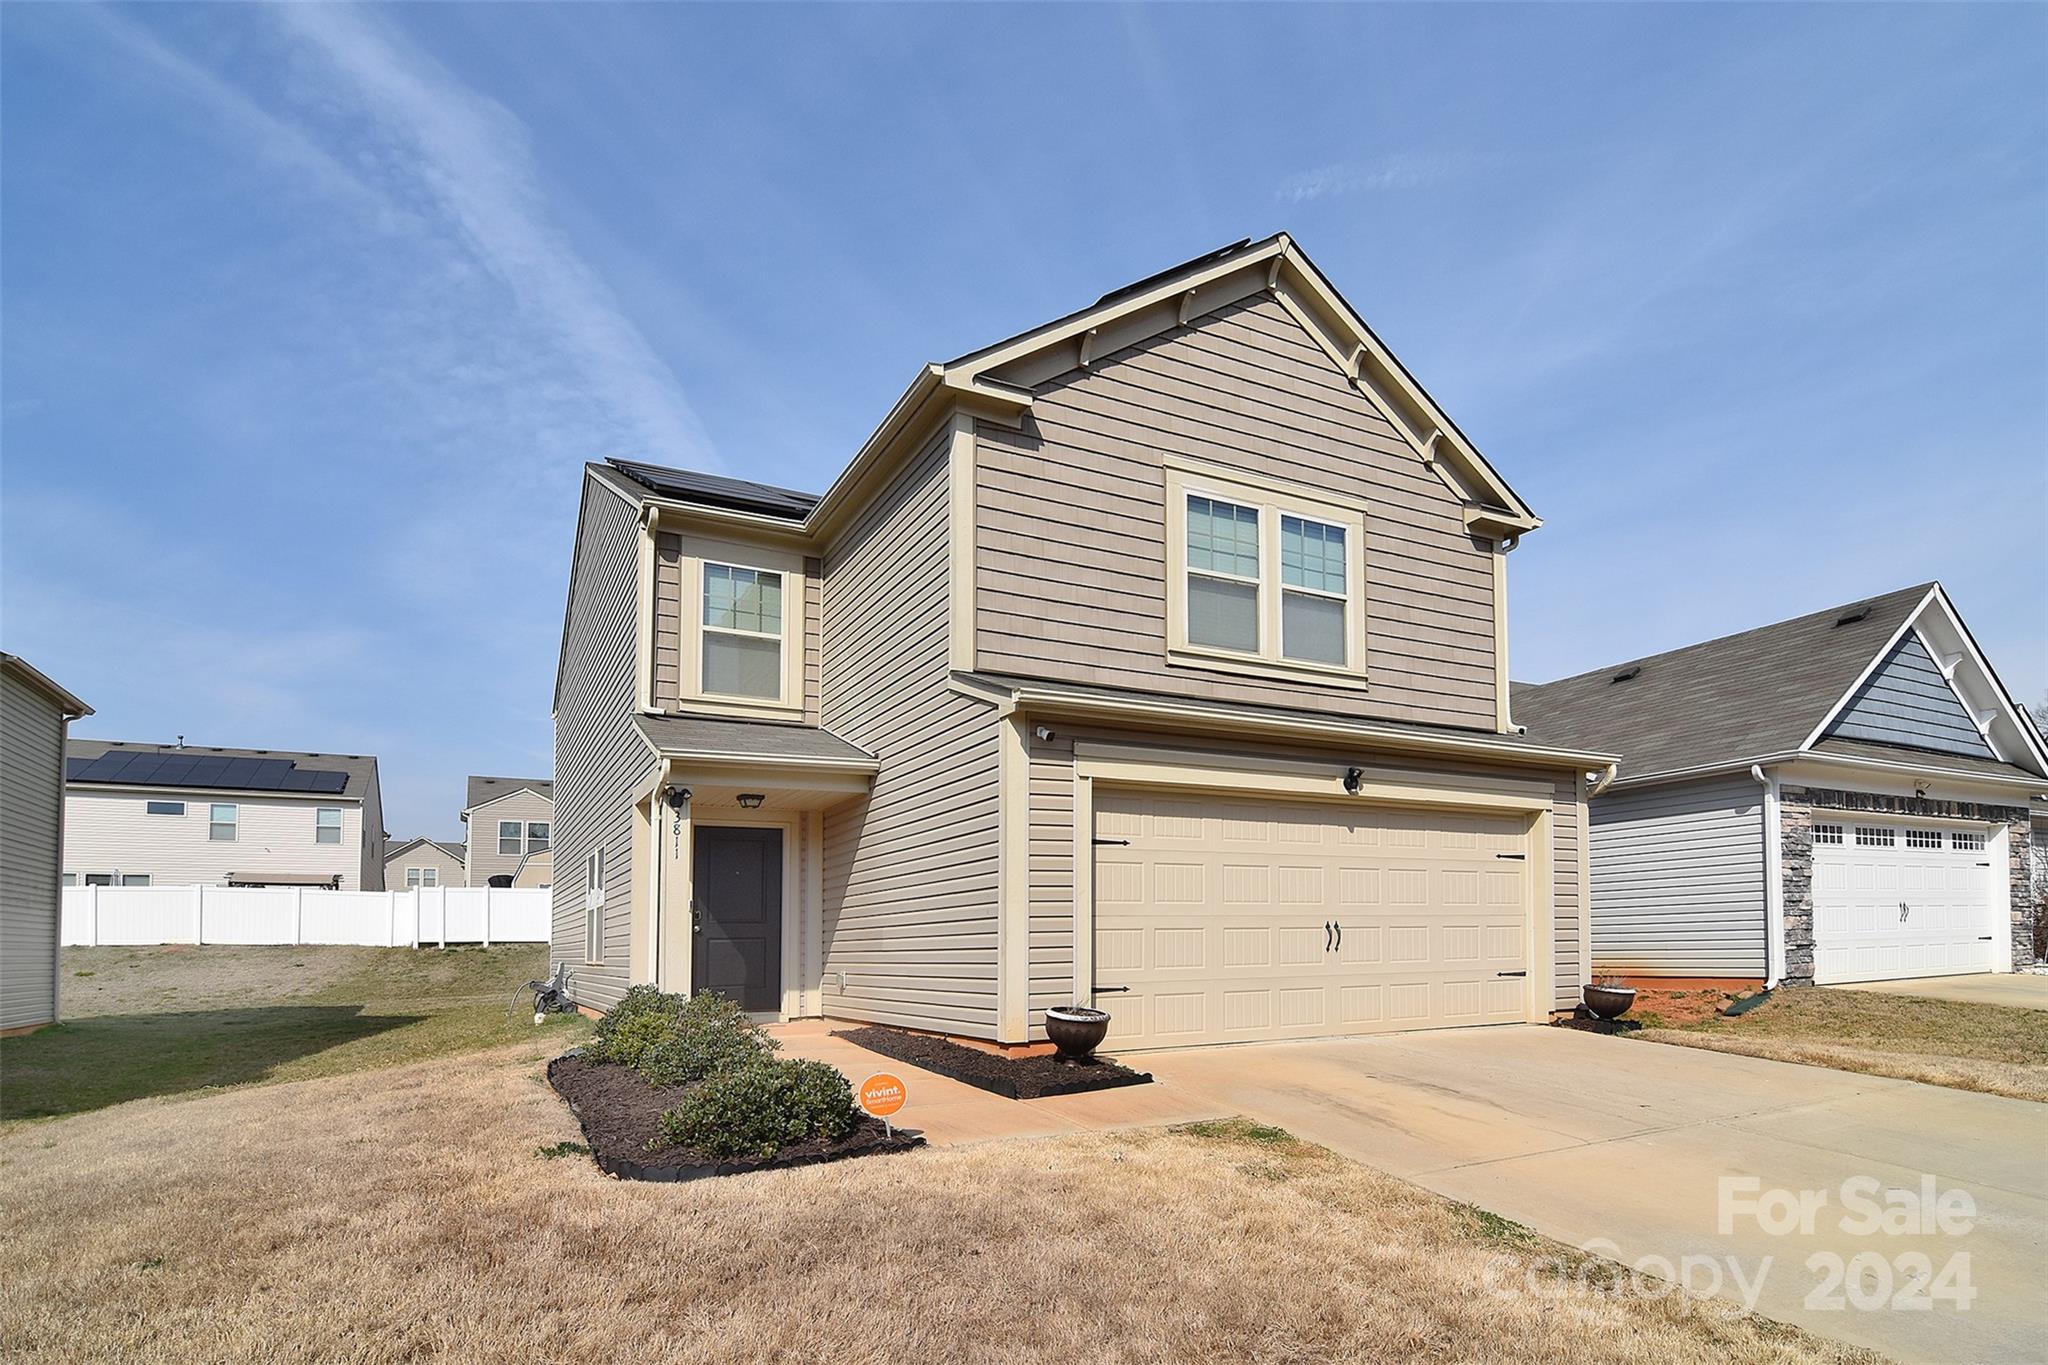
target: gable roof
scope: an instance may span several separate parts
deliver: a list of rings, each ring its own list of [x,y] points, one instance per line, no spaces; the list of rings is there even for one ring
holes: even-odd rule
[[[542,779],[484,776],[470,775],[467,780],[465,810],[470,810],[522,790],[532,791],[552,801],[552,779]]]
[[[1635,782],[1675,773],[1737,767],[1802,751],[1870,758],[1875,750],[1895,761],[2010,777],[2028,775],[2029,769],[1994,759],[1988,761],[1842,738],[1824,738],[1824,733],[1911,626],[1935,603],[1952,613],[1938,584],[1932,581],[1637,660],[1624,661],[1545,684],[1512,684],[1512,712],[1517,722],[1555,739],[1621,753],[1621,782]]]
[[[925,366],[827,491],[820,496],[625,459],[586,466],[594,472],[618,471],[640,494],[701,511],[730,514],[822,538],[856,511],[886,469],[923,438],[955,403],[978,415],[1013,420],[1032,407],[1034,385],[1132,343],[1256,293],[1278,298],[1352,385],[1381,412],[1416,454],[1465,504],[1467,524],[1478,534],[1511,537],[1542,523],[1286,233],[1255,242],[1245,239],[1106,293],[1096,303],[950,361]]]
[[[0,670],[13,675],[26,686],[41,693],[54,703],[67,719],[75,719],[94,714],[94,709],[19,656],[11,653],[0,652]]]
[[[422,835],[393,846],[388,849],[384,857],[386,863],[400,857],[419,845],[430,845],[453,858],[459,865],[466,861],[466,848],[462,845],[427,838]]]
[[[362,800],[377,786],[377,759],[371,756],[72,738],[68,745],[67,784],[136,787],[175,787],[199,791],[214,790]],[[117,767],[99,760],[133,754],[139,760],[160,755],[162,763],[137,762]],[[321,780],[318,774],[339,774],[339,785]]]

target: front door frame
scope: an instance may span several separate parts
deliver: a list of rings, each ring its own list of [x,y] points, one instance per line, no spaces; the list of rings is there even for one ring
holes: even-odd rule
[[[694,977],[693,878],[698,826],[772,828],[782,831],[782,929],[779,973],[781,1021],[805,1016],[807,969],[822,934],[821,915],[807,915],[807,908],[819,908],[821,820],[814,811],[769,812],[685,802],[680,813],[671,811],[657,800],[643,807],[642,821],[648,828],[657,855],[649,860],[648,900],[655,908],[649,919],[645,951],[648,968],[646,978],[665,991],[687,995]]]
[[[1464,773],[1424,773],[1379,767],[1363,767],[1358,792],[1344,790],[1345,763],[1246,755],[1111,741],[1075,740],[1073,806],[1073,987],[1075,1000],[1093,1004],[1094,944],[1093,840],[1095,836],[1094,787],[1097,780],[1125,788],[1235,794],[1246,798],[1422,807],[1526,815],[1525,958],[1530,967],[1525,1000],[1527,1022],[1547,1023],[1554,986],[1553,927],[1555,915],[1552,858],[1554,794],[1547,779]]]

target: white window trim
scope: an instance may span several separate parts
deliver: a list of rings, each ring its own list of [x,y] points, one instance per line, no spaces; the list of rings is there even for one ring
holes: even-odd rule
[[[403,869],[406,889],[425,888],[438,889],[438,866],[409,866]]]
[[[329,844],[338,846],[342,843],[345,830],[345,816],[341,807],[315,807],[314,843]],[[320,817],[331,810],[335,816],[334,824],[324,826]],[[324,829],[331,829],[335,831],[335,837],[330,840],[320,837]]]
[[[1367,688],[1365,613],[1364,543],[1367,515],[1366,504],[1334,501],[1305,488],[1170,459],[1164,463],[1167,510],[1167,660],[1169,665],[1344,687]],[[1259,519],[1259,649],[1253,653],[1194,643],[1188,638],[1188,497],[1209,497],[1257,510]],[[1282,654],[1282,614],[1284,593],[1291,590],[1334,601],[1338,595],[1315,589],[1289,588],[1282,582],[1280,520],[1283,514],[1342,528],[1346,533],[1345,666],[1284,658]],[[1226,573],[1213,576],[1243,582]]]
[[[525,850],[524,827],[525,821],[516,819],[511,820],[501,819],[497,821],[496,846],[497,856],[506,857],[515,857],[522,856]],[[507,840],[505,829],[508,825],[513,827],[515,832],[511,840],[515,846],[508,851],[505,847]]]
[[[525,853],[548,851],[552,845],[552,821],[524,821],[523,827],[525,846]],[[546,832],[539,836],[537,842],[533,831],[537,826]]]
[[[801,718],[805,710],[804,656],[809,588],[804,556],[793,551],[736,540],[716,539],[683,531],[678,566],[679,583],[676,700],[667,710],[708,711],[742,717],[769,719]],[[704,571],[706,564],[778,574],[782,580],[782,620],[780,636],[703,625]],[[778,638],[781,649],[781,690],[775,698],[756,698],[705,692],[703,685],[703,639],[706,629],[752,638]],[[651,674],[655,662],[650,648],[648,696],[656,696]]]
[[[209,803],[209,819],[208,842],[239,842],[239,803]],[[233,812],[231,818],[225,821],[214,819],[215,808],[225,808]],[[231,834],[225,839],[217,838],[213,832],[215,828],[224,824],[232,830]]]

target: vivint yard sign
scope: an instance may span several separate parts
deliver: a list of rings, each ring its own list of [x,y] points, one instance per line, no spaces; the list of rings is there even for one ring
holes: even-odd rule
[[[902,1079],[887,1073],[875,1073],[862,1082],[858,1091],[858,1103],[865,1112],[884,1121],[886,1132],[893,1136],[893,1128],[889,1119],[901,1109],[907,1101],[907,1090]]]

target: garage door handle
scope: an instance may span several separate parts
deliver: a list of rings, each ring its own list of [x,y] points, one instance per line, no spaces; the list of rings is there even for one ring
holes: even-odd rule
[[[1107,838],[1097,837],[1092,840],[1093,846],[1119,846],[1128,847],[1131,842],[1127,839]]]
[[[1511,971],[1502,971],[1497,973],[1497,977],[1510,978],[1523,978],[1527,976],[1527,970],[1515,970]]]
[[[1341,951],[1343,933],[1341,923],[1336,924],[1335,944],[1336,948]]]
[[[1334,945],[1334,923],[1325,921],[1326,943],[1326,953],[1332,950]]]
[[[1128,993],[1132,988],[1128,986],[1095,986],[1092,994],[1123,993]]]
[[[1521,861],[1526,860],[1526,854],[1520,853],[1496,853],[1495,858],[1503,860],[1512,860]]]

